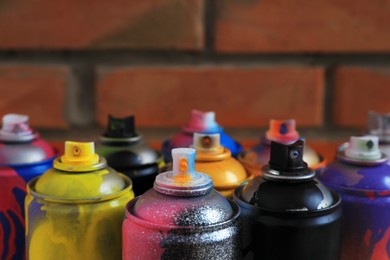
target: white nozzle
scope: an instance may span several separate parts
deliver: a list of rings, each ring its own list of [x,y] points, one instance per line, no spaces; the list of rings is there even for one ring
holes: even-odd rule
[[[195,162],[196,150],[191,148],[177,148],[172,150],[173,164],[173,172],[165,172],[157,175],[154,185],[154,189],[161,193],[179,196],[196,196],[203,195],[211,191],[213,187],[211,178],[204,174],[196,172],[194,166]]]
[[[381,158],[381,153],[378,146],[378,137],[374,136],[364,136],[360,137],[352,137],[350,138],[350,142],[348,148],[346,148],[345,153],[346,156],[354,159],[363,160],[377,160]]]
[[[29,119],[27,115],[12,114],[8,114],[4,116],[3,117],[3,123],[1,131],[1,134],[6,135],[28,135],[32,134],[32,131],[30,127],[29,128],[28,119]]]
[[[202,151],[218,151],[223,150],[223,148],[220,143],[220,134],[208,134],[194,133],[193,143],[193,147],[197,150]]]
[[[194,149],[188,148],[177,148],[172,150],[173,163],[173,170],[172,177],[177,176],[177,175],[186,173],[192,175],[195,171],[194,165],[196,152]]]

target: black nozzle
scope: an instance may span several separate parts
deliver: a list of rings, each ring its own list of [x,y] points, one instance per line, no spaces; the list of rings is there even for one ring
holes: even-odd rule
[[[270,150],[271,150],[269,165],[269,169],[274,170],[281,172],[296,172],[307,171],[308,169],[307,163],[303,161],[303,149],[304,143],[301,139],[291,144],[287,145],[272,141]]]
[[[105,137],[124,138],[129,138],[137,136],[137,134],[135,131],[135,119],[133,115],[123,118],[116,118],[110,115],[108,117],[108,124],[106,132],[104,134]]]

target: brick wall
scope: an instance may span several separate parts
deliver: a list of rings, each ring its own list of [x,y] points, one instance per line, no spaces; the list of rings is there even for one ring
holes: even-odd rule
[[[263,0],[166,0],[162,1],[150,0],[137,1],[69,0],[26,0],[14,1],[6,0],[0,4],[0,115],[11,112],[30,114],[32,125],[55,138],[73,136],[77,132],[99,131],[109,112],[119,116],[134,113],[137,118],[137,126],[146,130],[175,129],[186,122],[192,108],[217,111],[217,122],[228,128],[237,129],[243,133],[266,126],[270,118],[295,118],[301,128],[325,138],[349,129],[356,131],[365,127],[368,110],[390,113],[390,1],[339,0],[295,1]]]

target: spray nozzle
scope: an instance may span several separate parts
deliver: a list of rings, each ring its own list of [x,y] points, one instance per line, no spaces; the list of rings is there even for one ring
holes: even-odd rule
[[[156,178],[155,182],[154,187],[158,192],[170,195],[183,196],[197,196],[202,195],[209,192],[213,187],[212,182],[210,177],[202,173],[196,172],[194,167],[195,161],[195,157],[196,153],[195,149],[189,148],[177,148],[172,150],[173,163],[173,171],[166,172],[159,174]]]
[[[8,114],[4,116],[3,117],[3,123],[1,131],[1,134],[10,135],[31,135],[33,131],[32,130],[29,126],[28,122],[29,118],[27,115],[13,114]]]
[[[383,114],[371,111],[368,114],[368,130],[369,134],[374,135],[381,136],[390,135],[390,114]]]
[[[296,123],[294,119],[283,120],[279,120],[271,119],[270,122],[269,129],[266,133],[266,137],[268,140],[280,142],[285,143],[290,143],[295,141],[299,138],[299,134],[296,130]]]
[[[220,134],[208,134],[194,133],[193,143],[193,147],[198,151],[209,153],[219,153],[223,152],[224,148],[220,143]]]
[[[308,168],[307,163],[303,161],[303,153],[304,141],[299,140],[291,144],[285,144],[272,141],[271,144],[270,151],[271,151],[269,164],[262,168],[264,178],[281,181],[295,182],[311,180],[315,176],[315,172]]]
[[[220,128],[215,120],[215,112],[211,111],[209,112],[205,112],[197,110],[192,110],[191,114],[191,118],[186,128],[191,129],[195,131],[205,132],[212,131],[216,131]]]
[[[294,143],[289,145],[285,145],[280,143],[275,142],[271,142],[271,151],[269,164],[270,168],[278,171],[282,171],[289,172],[307,170],[308,168],[307,163],[303,161],[303,148],[304,142],[301,140],[299,140]]]
[[[110,115],[108,117],[108,124],[106,132],[104,134],[105,137],[124,138],[128,138],[133,137],[138,135],[135,131],[135,120],[134,116],[130,116],[123,118],[117,118]]]
[[[94,147],[94,143],[92,142],[76,142],[69,141],[65,142],[65,152],[63,156],[61,156],[61,162],[66,165],[85,166],[96,164],[99,162],[99,157],[95,152]]]
[[[348,147],[345,150],[345,156],[346,156],[353,159],[364,160],[376,160],[381,159],[382,155],[379,149],[378,142],[378,137],[374,136],[363,136],[359,137],[351,137],[350,140]]]

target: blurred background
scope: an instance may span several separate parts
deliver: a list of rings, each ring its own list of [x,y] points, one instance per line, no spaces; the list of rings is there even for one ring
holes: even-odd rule
[[[151,143],[157,146],[165,139],[170,137],[189,121],[191,109],[216,112],[216,121],[231,135],[241,142],[257,142],[272,118],[280,119],[295,118],[299,132],[316,145],[336,144],[354,134],[359,134],[366,128],[368,110],[390,113],[390,1],[341,0],[293,1],[267,0],[132,0],[82,0],[2,0],[0,4],[0,114],[21,113],[29,115],[31,125],[50,141],[75,140],[92,140],[102,133],[109,113],[115,116],[135,115],[137,129]]]

